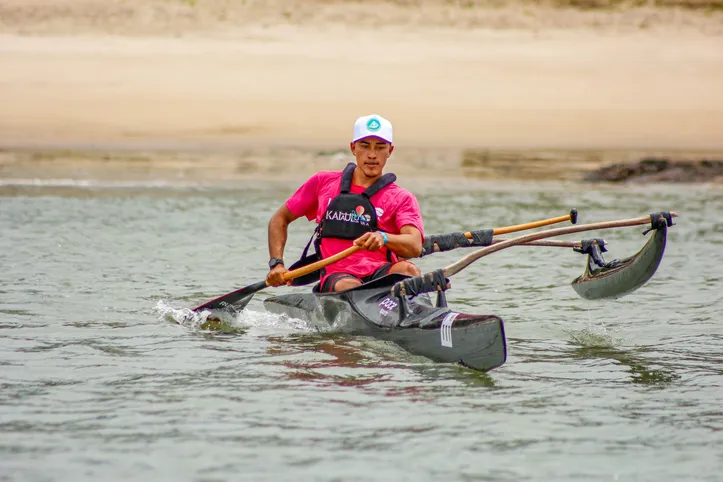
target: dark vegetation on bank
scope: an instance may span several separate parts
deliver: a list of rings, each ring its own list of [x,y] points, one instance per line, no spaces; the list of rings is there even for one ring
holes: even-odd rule
[[[401,26],[506,29],[600,27],[647,29],[663,25],[691,28],[709,33],[720,32],[723,27],[723,0],[327,0],[0,0],[0,32],[37,35],[100,32],[116,35],[162,35],[166,33],[181,35],[192,32],[225,30],[278,24],[306,26],[318,22],[326,24],[345,24],[360,27]]]
[[[456,6],[462,8],[479,8],[488,7],[499,8],[509,6],[531,4],[556,8],[573,8],[591,10],[610,10],[643,7],[677,7],[695,10],[699,9],[708,10],[723,10],[723,0],[544,0],[540,1],[532,0],[518,0],[514,1],[504,0],[440,0],[436,2],[428,2],[428,0],[391,0],[390,3],[414,6],[424,3],[439,3]],[[361,1],[358,3],[375,3]]]
[[[634,163],[619,163],[603,167],[594,171],[587,173],[584,178],[587,181],[625,182],[629,181],[644,182],[683,182],[687,183],[698,182],[709,182],[723,179],[723,160],[714,160],[704,159],[694,162],[673,161],[666,158],[646,158]]]
[[[486,150],[472,149],[463,152],[460,165],[465,174],[471,177],[505,179],[515,178],[525,179],[571,181],[580,180],[591,182],[630,183],[658,182],[663,183],[723,183],[723,157],[720,152],[698,153],[686,152],[670,153],[649,153],[632,151],[560,150]]]

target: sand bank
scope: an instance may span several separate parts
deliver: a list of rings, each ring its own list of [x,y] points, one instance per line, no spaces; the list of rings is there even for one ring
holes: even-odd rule
[[[314,158],[320,152],[344,152],[355,117],[375,111],[393,120],[399,155],[407,148],[407,159],[429,159],[431,164],[464,163],[464,152],[592,151],[588,159],[607,157],[616,152],[703,152],[714,157],[723,147],[723,33],[720,16],[665,9],[605,13],[547,9],[530,10],[450,7],[433,2],[423,9],[377,1],[375,10],[356,2],[248,2],[246,11],[236,2],[178,2],[5,0],[0,7],[0,148],[62,149],[66,152],[152,150],[207,152],[191,156],[210,163],[246,152],[299,155],[273,161],[273,166],[293,167],[300,157]],[[0,175],[8,175],[8,160]],[[17,166],[22,154],[10,163]]]

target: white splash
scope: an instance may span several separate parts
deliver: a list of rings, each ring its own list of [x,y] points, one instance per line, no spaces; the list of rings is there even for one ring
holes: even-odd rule
[[[591,348],[613,348],[624,343],[624,339],[621,337],[609,332],[605,325],[601,323],[594,323],[589,319],[587,327],[581,330],[564,330],[572,339],[576,343],[584,347]]]
[[[209,315],[213,314],[213,318],[220,319],[224,331],[243,330],[252,329],[256,331],[277,333],[281,331],[297,332],[301,331],[312,332],[317,331],[312,324],[306,321],[290,317],[284,314],[280,315],[261,311],[262,312],[245,309],[235,314],[220,312],[205,311],[195,312],[188,308],[175,308],[163,300],[159,300],[154,308],[160,319],[172,322],[193,330],[204,330],[203,326],[208,320]]]
[[[572,339],[576,343],[584,347],[591,348],[612,348],[616,346],[616,339],[605,332],[597,332],[593,329],[587,328],[582,330],[566,330],[566,332]]]
[[[167,303],[163,300],[159,300],[154,309],[159,315],[159,319],[175,323],[193,329],[199,329],[202,324],[206,322],[210,311],[195,312],[188,308],[175,308]]]
[[[306,331],[312,332],[317,331],[311,323],[300,319],[292,318],[285,314],[275,314],[263,311],[254,311],[246,309],[236,315],[236,322],[243,326],[248,328],[271,329],[275,332],[282,330],[291,332]]]
[[[589,307],[587,310],[587,327],[580,330],[562,330],[571,337],[573,342],[587,348],[613,348],[625,342],[622,337],[609,333],[605,324],[600,321],[594,321],[592,315],[593,311]]]

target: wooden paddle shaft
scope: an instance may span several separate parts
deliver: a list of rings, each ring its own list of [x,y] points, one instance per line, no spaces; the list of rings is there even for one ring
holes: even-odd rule
[[[571,220],[573,225],[577,223],[577,210],[573,208],[568,215],[527,223],[511,226],[493,229],[493,235],[498,235],[511,233],[559,223]],[[468,239],[472,239],[472,234],[466,231],[465,236]]]
[[[353,246],[332,256],[291,271],[286,272],[283,276],[284,280],[289,281],[313,272],[323,268],[342,259],[347,257],[352,254],[361,249],[359,246]]]

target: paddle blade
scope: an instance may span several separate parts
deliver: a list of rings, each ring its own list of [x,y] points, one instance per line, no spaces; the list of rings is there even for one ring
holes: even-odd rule
[[[265,280],[226,294],[199,306],[193,309],[194,312],[205,310],[215,310],[238,311],[242,310],[248,303],[254,294],[267,286]]]

